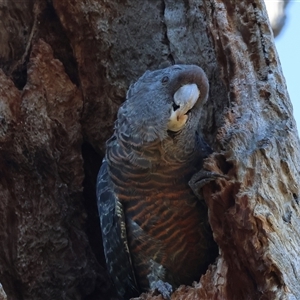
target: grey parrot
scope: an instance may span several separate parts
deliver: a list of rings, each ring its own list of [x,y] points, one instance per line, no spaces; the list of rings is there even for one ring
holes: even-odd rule
[[[106,153],[97,180],[97,198],[106,264],[120,298],[124,300],[138,295],[142,292],[157,289],[167,298],[173,289],[182,284],[191,284],[201,276],[217,255],[217,249],[207,219],[207,209],[203,201],[199,200],[189,185],[190,178],[201,168],[203,159],[212,151],[198,133],[199,121],[201,110],[208,97],[209,83],[204,71],[196,65],[175,65],[164,69],[153,71],[148,71],[134,84],[128,90],[126,100],[119,109],[114,133],[106,144]]]

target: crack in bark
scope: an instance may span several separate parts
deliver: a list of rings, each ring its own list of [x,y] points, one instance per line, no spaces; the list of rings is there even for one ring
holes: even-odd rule
[[[32,46],[32,42],[37,31],[38,23],[38,19],[41,14],[42,10],[41,6],[39,1],[38,1],[34,3],[33,12],[34,18],[33,22],[28,39],[25,46],[25,50],[21,58],[13,63],[9,69],[8,74],[12,79],[13,80],[16,87],[21,91],[26,84],[27,82],[27,65],[29,61]]]
[[[167,57],[170,62],[172,65],[176,64],[176,62],[172,53],[171,48],[171,43],[168,37],[168,30],[167,25],[165,21],[165,15],[166,5],[165,0],[163,0],[162,3],[162,15],[163,31],[165,31],[164,34],[164,40],[163,42],[166,46],[167,44],[168,52],[169,53]]]
[[[261,43],[264,56],[266,65],[269,67],[270,65],[270,61],[268,57],[268,52],[266,51],[264,35],[262,31],[262,26],[260,20],[259,22],[258,10],[257,12],[257,7],[256,3],[252,3],[253,8],[254,12],[256,18],[259,31]]]

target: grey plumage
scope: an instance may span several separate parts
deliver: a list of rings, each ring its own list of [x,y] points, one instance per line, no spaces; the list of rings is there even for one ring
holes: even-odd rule
[[[206,206],[196,198],[188,183],[193,174],[201,168],[203,157],[209,153],[210,149],[197,133],[201,109],[208,96],[208,80],[202,69],[193,65],[176,65],[168,68],[151,72],[147,71],[128,91],[126,100],[119,110],[114,134],[107,142],[107,151],[97,181],[97,194],[104,249],[108,269],[113,279],[119,294],[123,298],[135,297],[142,291],[155,287],[168,292],[168,281],[174,288],[180,284],[191,284],[193,280],[198,280],[216,254],[216,249],[207,220]]]

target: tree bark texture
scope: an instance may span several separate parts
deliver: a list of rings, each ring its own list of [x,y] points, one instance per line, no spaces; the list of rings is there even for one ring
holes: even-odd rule
[[[15,1],[1,0],[0,5],[0,190],[0,281],[9,299],[113,299],[113,288],[105,268],[95,196],[95,182],[104,152],[106,139],[111,135],[117,110],[124,99],[127,87],[148,69],[156,69],[175,63],[197,64],[205,70],[210,82],[210,96],[201,119],[201,128],[207,141],[215,151],[205,162],[205,169],[228,175],[226,179],[221,179],[204,187],[203,193],[209,209],[209,218],[220,253],[216,261],[193,287],[182,286],[172,295],[172,299],[300,299],[300,274],[299,141],[291,106],[264,5],[262,1],[206,0],[153,1],[39,0]],[[162,299],[159,295],[143,294],[139,299]]]

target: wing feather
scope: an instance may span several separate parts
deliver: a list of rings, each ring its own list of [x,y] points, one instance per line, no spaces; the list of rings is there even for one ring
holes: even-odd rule
[[[112,277],[119,295],[126,298],[130,298],[138,295],[139,294],[133,269],[127,239],[126,226],[123,207],[112,187],[108,173],[106,160],[104,158],[97,180],[97,202],[100,218],[100,222],[103,240],[103,244],[107,267],[109,272]]]

